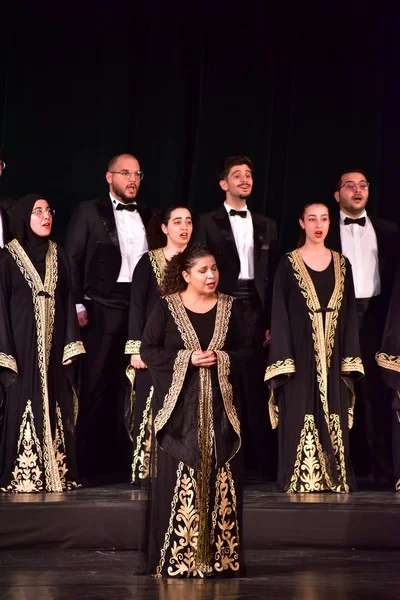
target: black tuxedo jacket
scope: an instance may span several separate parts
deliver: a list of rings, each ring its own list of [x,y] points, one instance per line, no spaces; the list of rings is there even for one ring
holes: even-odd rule
[[[118,277],[122,261],[113,207],[109,196],[103,198],[82,202],[76,209],[71,219],[67,233],[65,247],[70,264],[74,299],[75,303],[84,303],[84,295],[100,303],[107,298]],[[148,227],[152,217],[152,211],[150,207],[138,207],[138,211],[146,228]]]
[[[397,224],[383,219],[369,216],[377,237],[379,269],[381,284],[381,291],[379,305],[379,312],[385,313],[387,309],[390,298],[393,282],[396,271],[398,258],[399,244],[399,230]],[[331,219],[329,231],[325,241],[325,245],[330,248],[337,251],[342,252],[340,232],[340,219],[339,214],[335,214]]]
[[[196,224],[193,236],[194,243],[201,243],[207,246],[213,254],[219,270],[219,281],[218,290],[226,294],[232,294],[235,290],[240,270],[240,262],[228,213],[223,204],[217,209],[210,213],[200,215]],[[254,240],[254,261],[255,287],[264,308],[269,312],[272,281],[278,258],[277,251],[277,230],[275,221],[257,213],[251,212],[253,222]]]

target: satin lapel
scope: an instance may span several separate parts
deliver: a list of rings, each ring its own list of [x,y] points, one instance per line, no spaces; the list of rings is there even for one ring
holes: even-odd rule
[[[256,267],[257,262],[259,259],[262,246],[264,239],[265,228],[265,224],[264,220],[259,218],[259,215],[254,213],[250,213],[253,221],[253,230],[254,252],[254,267]]]
[[[238,257],[238,254],[228,214],[223,204],[221,207],[216,210],[212,218],[213,218],[215,222],[223,237],[226,241],[231,247],[236,256]]]
[[[110,199],[100,199],[97,204],[97,206],[100,218],[113,244],[119,249],[119,243],[115,219],[114,217],[112,204]]]
[[[385,246],[385,231],[380,228],[378,223],[374,217],[369,217],[372,225],[375,232],[377,243],[378,254],[379,272],[381,277],[385,262],[385,256],[386,254],[384,246]]]

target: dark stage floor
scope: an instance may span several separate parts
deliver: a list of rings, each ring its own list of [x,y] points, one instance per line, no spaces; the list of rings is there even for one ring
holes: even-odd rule
[[[209,580],[201,581],[171,580],[155,580],[149,577],[132,575],[137,553],[130,551],[117,552],[76,550],[6,551],[0,552],[0,600],[213,600],[282,600],[392,600],[400,598],[399,552],[309,549],[283,550],[276,549],[266,551],[250,551],[246,554],[248,577],[237,580]]]

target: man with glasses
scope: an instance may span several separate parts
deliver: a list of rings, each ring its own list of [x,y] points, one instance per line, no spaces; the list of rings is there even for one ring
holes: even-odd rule
[[[356,297],[361,350],[366,376],[356,384],[356,398],[354,428],[351,435],[352,460],[357,474],[361,475],[369,473],[374,480],[388,480],[391,476],[390,441],[390,429],[391,425],[390,402],[375,360],[375,353],[379,349],[386,317],[397,261],[398,227],[394,223],[368,215],[366,210],[369,194],[369,185],[366,174],[362,169],[342,171],[336,182],[334,196],[340,208],[339,215],[332,215],[330,228],[326,241],[327,246],[344,254],[351,262]]]
[[[9,221],[9,213],[10,209],[14,206],[15,202],[12,198],[4,196],[0,196],[0,246],[1,248],[12,239]],[[1,178],[6,167],[6,164],[1,155],[0,156],[0,178]]]
[[[149,249],[146,230],[152,218],[152,209],[138,205],[137,198],[143,175],[137,158],[129,154],[120,154],[110,159],[105,177],[109,188],[107,196],[94,200],[82,202],[73,213],[66,237],[66,250],[70,261],[73,286],[79,324],[82,328],[83,340],[87,352],[82,375],[77,435],[78,464],[83,475],[88,476],[129,470],[130,449],[123,423],[123,403],[126,385],[124,345],[128,336],[127,331],[130,287],[134,268],[141,257]]]

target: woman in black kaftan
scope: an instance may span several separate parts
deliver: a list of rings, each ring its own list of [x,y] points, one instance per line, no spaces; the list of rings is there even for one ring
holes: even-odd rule
[[[244,572],[241,525],[242,497],[239,451],[241,444],[236,381],[241,368],[249,354],[238,305],[232,297],[216,293],[218,273],[215,261],[206,248],[196,246],[175,257],[167,268],[164,291],[171,292],[158,302],[147,323],[142,338],[141,354],[151,373],[155,389],[153,404],[155,442],[151,466],[150,511],[148,545],[148,571],[158,577],[202,577],[212,575],[237,575]],[[178,271],[183,286],[173,274]]]
[[[376,355],[377,364],[381,367],[383,380],[386,386],[392,390],[392,449],[395,484],[396,491],[400,493],[400,266],[397,271],[394,283],[388,312],[383,336],[380,348]],[[382,394],[382,401],[385,402],[385,396]]]
[[[269,382],[271,392],[270,413],[272,427],[278,427],[279,446],[278,485],[285,492],[313,492],[320,491],[347,492],[356,486],[349,456],[349,429],[352,425],[354,403],[353,382],[364,373],[360,355],[353,284],[350,263],[341,255],[325,248],[324,241],[329,225],[329,215],[327,207],[321,204],[306,205],[300,224],[305,230],[305,244],[282,258],[275,275],[272,314],[272,337],[265,379]]]
[[[48,239],[52,223],[52,210],[40,195],[32,194],[21,199],[13,210],[13,226],[16,236],[0,253],[0,384],[2,401],[0,411],[0,490],[4,492],[58,492],[76,487],[76,467],[74,441],[74,432],[77,413],[77,400],[70,382],[73,378],[72,359],[85,352],[80,338],[75,309],[70,296],[69,272],[66,258],[58,245]]]
[[[144,254],[137,264],[133,274],[130,300],[128,340],[125,347],[125,353],[131,355],[131,363],[126,372],[131,384],[128,399],[125,418],[128,432],[133,442],[133,451],[131,473],[131,480],[133,484],[144,483],[148,480],[150,460],[152,423],[151,402],[154,390],[150,373],[140,356],[141,338],[147,320],[160,296],[159,289],[167,262],[176,254],[183,251],[189,243],[193,227],[191,213],[186,207],[176,206],[168,206],[161,215],[161,229],[166,242],[164,246]]]

